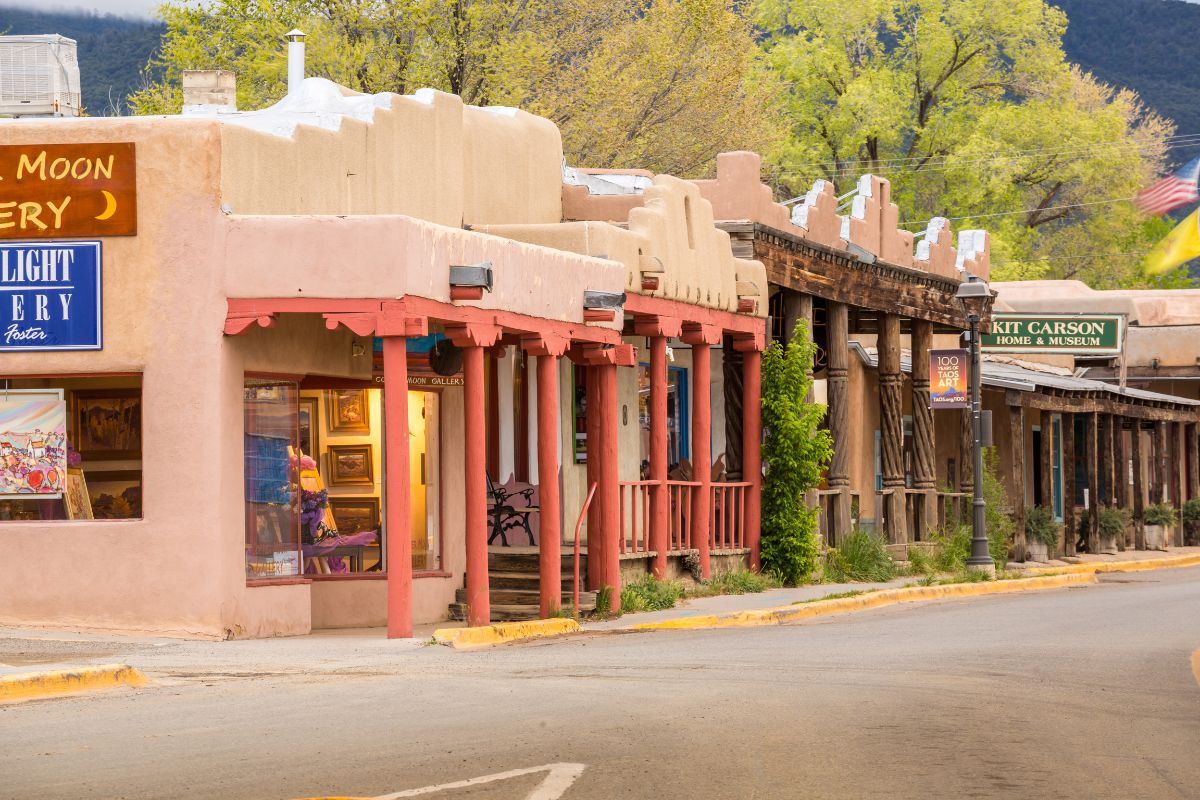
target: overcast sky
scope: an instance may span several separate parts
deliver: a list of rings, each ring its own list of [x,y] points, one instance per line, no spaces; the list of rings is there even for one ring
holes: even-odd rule
[[[112,13],[127,16],[151,17],[161,0],[0,0],[0,5],[15,5],[40,10],[73,10],[78,9],[93,10],[103,13]]]

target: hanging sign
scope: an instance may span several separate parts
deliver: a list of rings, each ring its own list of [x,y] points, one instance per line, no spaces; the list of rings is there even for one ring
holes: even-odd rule
[[[969,351],[965,349],[940,349],[929,351],[930,365],[930,408],[935,409],[961,409],[969,407],[968,380]]]
[[[84,242],[0,243],[0,351],[102,350],[101,242]]]
[[[1118,314],[1096,314],[1086,315],[1019,313],[993,312],[991,333],[981,335],[981,346],[984,351],[1002,353],[1038,353],[1084,355],[1117,355],[1121,353],[1125,316]]]
[[[0,394],[0,497],[31,499],[56,499],[61,497],[67,477],[66,408],[62,390],[44,390],[10,390]]]
[[[0,239],[37,239],[136,235],[137,217],[135,144],[125,142],[15,145],[0,146]]]

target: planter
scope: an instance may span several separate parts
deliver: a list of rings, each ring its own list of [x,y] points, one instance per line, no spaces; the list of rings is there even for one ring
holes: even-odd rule
[[[1170,530],[1167,526],[1153,525],[1144,525],[1146,550],[1159,550],[1166,551],[1169,543]]]
[[[1116,554],[1118,551],[1116,536],[1105,536],[1101,535],[1099,538],[1099,543],[1098,548],[1100,553],[1107,554]]]
[[[1045,543],[1034,540],[1028,540],[1026,547],[1026,561],[1047,562],[1051,557],[1049,548]]]

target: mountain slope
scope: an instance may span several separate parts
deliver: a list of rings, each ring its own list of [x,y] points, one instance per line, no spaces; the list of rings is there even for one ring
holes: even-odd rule
[[[158,45],[163,29],[162,23],[86,12],[44,12],[12,7],[0,7],[0,33],[16,35],[56,33],[77,40],[83,103],[88,114],[95,116],[125,113],[124,104],[126,96],[141,84],[141,71]]]

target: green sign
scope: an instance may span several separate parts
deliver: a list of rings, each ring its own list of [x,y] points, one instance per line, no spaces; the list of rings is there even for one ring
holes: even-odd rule
[[[1084,355],[1120,355],[1125,317],[1115,314],[1098,314],[1090,315],[1011,313],[993,313],[992,333],[981,336],[981,344],[984,351],[999,353],[1042,353]]]

